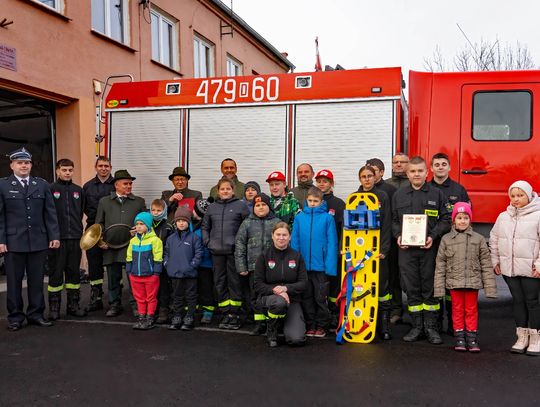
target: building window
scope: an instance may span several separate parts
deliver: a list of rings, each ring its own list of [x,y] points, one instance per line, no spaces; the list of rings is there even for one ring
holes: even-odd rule
[[[170,67],[174,69],[178,69],[177,58],[177,47],[178,41],[177,37],[176,22],[170,17],[154,9],[151,12],[152,45],[152,59],[162,64]]]
[[[531,139],[532,124],[531,120],[532,114],[532,96],[530,92],[526,91],[501,91],[497,92],[478,92],[474,94],[473,105],[473,127],[472,136],[474,140],[485,141],[523,141]]]
[[[115,40],[128,45],[127,25],[128,0],[92,0],[92,28],[97,31]]]
[[[63,0],[33,0],[39,3],[41,3],[58,12],[61,13],[63,12]]]
[[[214,45],[203,39],[199,37],[195,36],[194,39],[194,77],[197,78],[205,77],[209,77],[214,75]]]
[[[239,76],[243,75],[243,64],[231,56],[229,54],[227,57],[227,76]]]

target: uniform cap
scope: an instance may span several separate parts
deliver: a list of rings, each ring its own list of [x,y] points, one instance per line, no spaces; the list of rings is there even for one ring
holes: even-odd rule
[[[8,156],[11,161],[18,160],[32,161],[32,156],[30,152],[23,147],[21,148],[16,150],[10,153]]]
[[[315,179],[324,177],[329,179],[332,181],[334,181],[334,177],[332,172],[330,170],[326,169],[321,169],[323,170],[318,171],[315,177]]]
[[[278,171],[274,171],[268,175],[268,177],[266,180],[268,183],[272,181],[279,181],[286,182],[286,180],[285,176],[282,172]]]

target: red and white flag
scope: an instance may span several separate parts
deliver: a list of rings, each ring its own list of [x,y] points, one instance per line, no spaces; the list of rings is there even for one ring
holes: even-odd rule
[[[316,56],[315,71],[322,71],[322,66],[319,53],[318,38],[317,36],[315,40],[316,50]]]

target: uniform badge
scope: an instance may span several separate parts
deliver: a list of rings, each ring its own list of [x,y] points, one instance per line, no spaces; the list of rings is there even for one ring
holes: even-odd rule
[[[271,260],[268,261],[268,266],[270,269],[274,269],[276,264],[275,261]]]
[[[59,193],[61,192],[55,191],[53,194],[53,195],[55,199],[59,199],[61,194]]]
[[[335,210],[333,209],[329,209],[328,212],[330,215],[335,216]]]
[[[12,181],[11,183],[13,186],[17,185],[17,182],[16,181]]]
[[[430,205],[436,206],[437,204],[437,202],[435,201],[429,201],[428,199],[427,204]]]
[[[32,181],[33,186],[34,185],[37,185],[36,181]]]
[[[295,268],[296,266],[296,261],[294,260],[290,260],[288,264],[289,266],[289,268]]]
[[[80,198],[80,196],[79,192],[73,192],[73,198],[76,199],[76,200]]]

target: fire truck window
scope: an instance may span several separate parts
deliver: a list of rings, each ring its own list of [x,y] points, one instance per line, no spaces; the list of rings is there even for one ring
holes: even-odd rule
[[[473,109],[473,123],[472,136],[474,140],[485,141],[524,141],[531,138],[532,128],[531,118],[532,116],[532,95],[527,91],[503,91],[501,92],[479,92],[474,94]]]

